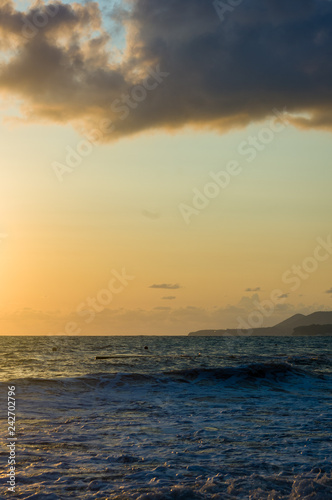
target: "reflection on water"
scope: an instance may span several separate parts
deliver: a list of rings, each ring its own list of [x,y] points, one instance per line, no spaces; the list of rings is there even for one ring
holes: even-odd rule
[[[329,337],[310,338],[91,337],[87,338],[61,337],[2,337],[1,397],[6,397],[7,381],[13,381],[17,387],[18,449],[17,498],[33,498],[174,499],[290,499],[307,498],[318,500],[332,498],[331,458],[331,341]],[[1,432],[3,439],[7,432],[5,421],[1,421]],[[3,484],[6,479],[6,470],[3,466],[1,477]],[[2,486],[1,495],[6,498],[6,488]],[[1,457],[4,466],[7,458],[4,452]]]

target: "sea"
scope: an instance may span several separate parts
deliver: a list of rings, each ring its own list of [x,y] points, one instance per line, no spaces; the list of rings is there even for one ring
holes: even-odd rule
[[[171,337],[164,336],[82,337],[18,337],[1,337],[0,389],[1,441],[0,498],[47,500],[65,499],[172,500],[262,500],[332,500],[332,370],[332,337]],[[15,395],[15,441],[9,436],[7,411],[9,387]],[[8,462],[10,445],[15,442],[15,492],[9,490],[10,472]]]

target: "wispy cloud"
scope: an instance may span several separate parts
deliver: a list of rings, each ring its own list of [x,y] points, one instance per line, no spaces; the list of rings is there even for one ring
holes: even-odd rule
[[[182,287],[178,284],[168,284],[164,283],[162,284],[154,284],[149,287],[150,288],[155,289],[159,289],[174,290],[179,289]]]
[[[331,288],[324,293],[328,294],[332,294],[332,288]]]
[[[256,292],[261,291],[261,288],[259,287],[255,287],[257,288],[248,288],[244,291],[249,292]]]
[[[174,296],[166,296],[161,298],[163,299],[161,300],[174,300],[177,298]]]
[[[142,210],[142,212],[141,212],[143,216],[150,219],[155,220],[159,219],[160,217],[161,216],[159,212],[155,211],[146,210]]]

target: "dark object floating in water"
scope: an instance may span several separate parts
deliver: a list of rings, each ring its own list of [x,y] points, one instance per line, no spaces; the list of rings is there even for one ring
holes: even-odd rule
[[[148,346],[145,346],[144,349],[147,350],[149,349]]]
[[[137,357],[141,357],[143,356],[129,355],[114,355],[112,356],[96,356],[95,360],[112,359],[130,358]]]
[[[114,359],[131,358],[137,358],[141,357],[146,358],[175,358],[173,357],[180,358],[191,358],[193,359],[199,356],[201,356],[200,352],[198,355],[180,355],[176,356],[168,355],[151,355],[153,354],[145,355],[138,355],[134,354],[128,355],[121,355],[101,356],[96,356],[96,360]]]
[[[55,351],[57,351],[57,349],[58,348],[54,347],[52,349],[53,353]]]

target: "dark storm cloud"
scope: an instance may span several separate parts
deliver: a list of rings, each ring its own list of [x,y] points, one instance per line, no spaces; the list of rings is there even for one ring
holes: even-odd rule
[[[332,3],[327,0],[252,0],[243,2],[225,15],[222,23],[211,0],[134,0],[129,2],[130,10],[114,10],[113,20],[123,23],[127,29],[127,47],[121,60],[117,57],[111,36],[103,28],[99,5],[93,1],[83,5],[52,3],[58,12],[53,17],[49,15],[47,24],[30,37],[23,36],[22,28],[29,21],[33,25],[37,10],[45,15],[45,6],[41,3],[24,13],[17,11],[11,1],[0,0],[0,31],[2,35],[1,48],[4,55],[0,69],[0,91],[15,95],[24,102],[22,110],[29,119],[46,119],[64,123],[71,122],[82,129],[98,128],[102,130],[102,141],[155,128],[178,128],[188,125],[226,130],[271,116],[273,108],[286,109],[291,114],[290,121],[298,126],[331,128],[332,121]],[[144,95],[144,89],[136,90],[148,78],[150,87],[145,97],[138,102],[132,95]],[[158,68],[165,76],[158,81],[158,77],[148,76]],[[123,103],[127,95],[131,98],[130,105]]]

